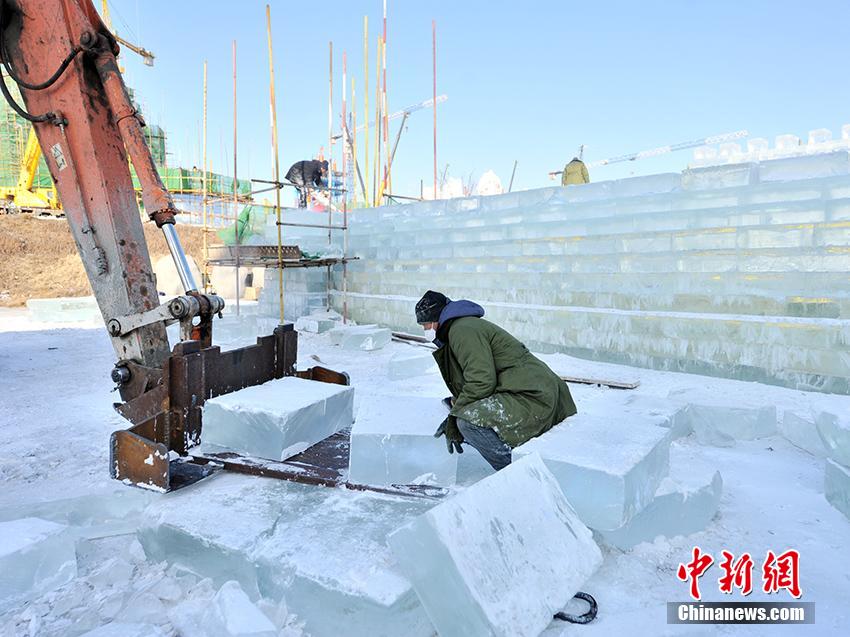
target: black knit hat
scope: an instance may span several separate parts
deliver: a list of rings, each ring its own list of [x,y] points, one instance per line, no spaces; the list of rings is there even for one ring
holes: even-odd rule
[[[419,324],[438,322],[441,313],[443,309],[450,301],[446,296],[438,292],[428,290],[415,306],[416,319]]]

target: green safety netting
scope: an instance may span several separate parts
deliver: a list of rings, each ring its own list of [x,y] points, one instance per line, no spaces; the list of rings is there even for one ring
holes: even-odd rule
[[[251,205],[246,205],[239,215],[237,221],[229,226],[217,232],[219,239],[226,245],[232,245],[236,243],[237,227],[239,243],[243,244],[250,236],[255,235],[262,234],[264,228],[266,223],[266,216],[267,212],[258,207]]]

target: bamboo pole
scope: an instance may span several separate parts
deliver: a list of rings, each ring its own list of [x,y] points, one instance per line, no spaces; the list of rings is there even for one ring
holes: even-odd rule
[[[383,100],[384,122],[383,131],[385,164],[383,186],[381,191],[385,192],[389,189],[390,171],[389,132],[389,116],[387,90],[387,66],[386,62],[387,40],[387,0],[383,0],[383,53],[382,57],[383,75]]]
[[[207,164],[207,61],[205,60],[203,66],[203,108],[202,141],[202,185],[203,235],[203,256],[204,262],[203,281],[202,281],[205,294],[209,292],[209,260],[208,237],[209,230],[208,225],[208,209],[207,205],[208,187]]]
[[[373,176],[373,206],[378,206],[378,201],[377,196],[381,157],[381,145],[380,147],[382,122],[380,115],[381,111],[380,88],[380,80],[382,40],[379,35],[378,40],[376,60],[376,105],[375,131],[376,135],[375,140],[375,154]]]
[[[434,184],[434,199],[437,200],[437,113],[436,90],[436,25],[435,20],[432,20],[432,52],[433,74],[433,162]]]
[[[365,184],[369,185],[369,82],[368,47],[368,16],[364,16],[364,34],[363,43],[364,65],[364,116],[365,120],[364,145],[364,150]],[[364,205],[368,207],[370,202],[368,194],[364,192],[365,201]]]
[[[342,59],[342,79],[341,94],[342,102],[341,113],[343,136],[341,164],[342,174],[342,194],[343,202],[347,201],[348,182],[347,165],[348,151],[346,142],[347,122],[348,124],[347,113],[347,52],[343,50]]]
[[[236,315],[240,316],[240,298],[241,294],[240,287],[239,231],[238,190],[237,165],[237,78],[236,55],[236,40],[233,40],[232,47],[233,75],[233,199],[235,219],[236,287]]]
[[[332,40],[329,44],[329,91],[328,114],[328,187],[332,189],[333,161],[332,145],[333,143],[333,46]],[[331,232],[332,218],[332,190],[328,190],[328,245],[330,245],[332,240]]]
[[[279,183],[279,157],[278,134],[276,118],[276,97],[274,71],[270,5],[266,4],[268,49],[270,77],[270,107],[274,176],[274,181]],[[282,248],[282,233],[280,199],[280,187],[276,187],[275,192],[275,208],[277,228],[277,256],[279,303],[279,324],[284,324],[284,294]]]
[[[351,118],[352,122],[351,131],[351,153],[354,166],[355,177],[359,175],[359,169],[357,161],[356,130],[357,130],[356,111],[356,101],[355,78],[352,76],[351,83]],[[356,182],[353,186],[353,191],[355,195],[353,199],[353,204],[357,204],[356,195]]]

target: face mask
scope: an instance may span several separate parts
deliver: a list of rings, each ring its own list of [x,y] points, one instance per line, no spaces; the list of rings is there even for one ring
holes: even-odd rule
[[[436,339],[436,330],[432,329],[429,329],[424,331],[424,337],[430,341],[432,341]]]

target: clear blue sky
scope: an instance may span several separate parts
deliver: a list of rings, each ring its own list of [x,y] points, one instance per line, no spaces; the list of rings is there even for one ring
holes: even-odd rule
[[[438,108],[438,164],[463,179],[493,168],[506,185],[514,160],[519,160],[515,188],[550,186],[546,172],[560,168],[584,142],[587,162],[718,133],[748,129],[754,138],[793,133],[804,137],[810,129],[827,127],[837,135],[842,124],[850,122],[850,84],[848,80],[850,3],[843,0],[584,1],[508,2],[493,0],[423,2],[388,0],[388,87],[390,112],[431,97],[431,19],[437,20],[437,90],[450,98]],[[131,53],[124,54],[128,82],[136,89],[152,121],[165,127],[174,163],[199,165],[203,60],[209,63],[209,154],[215,171],[232,172],[232,98],[231,41],[237,40],[238,73],[239,177],[270,177],[271,168],[265,2],[243,0],[239,2],[110,0],[114,28],[121,35],[155,52],[157,65],[148,69]],[[382,1],[281,2],[271,1],[282,172],[294,161],[312,157],[327,140],[328,42],[334,41],[335,109],[339,112],[342,51],[348,52],[349,81],[356,80],[358,121],[363,121],[363,15],[369,15],[370,109],[374,109],[375,47],[381,24]],[[418,194],[420,178],[433,181],[431,111],[414,113],[400,144],[394,171],[394,190],[400,194]],[[674,155],[595,169],[593,181],[683,168],[691,157],[689,150]]]

